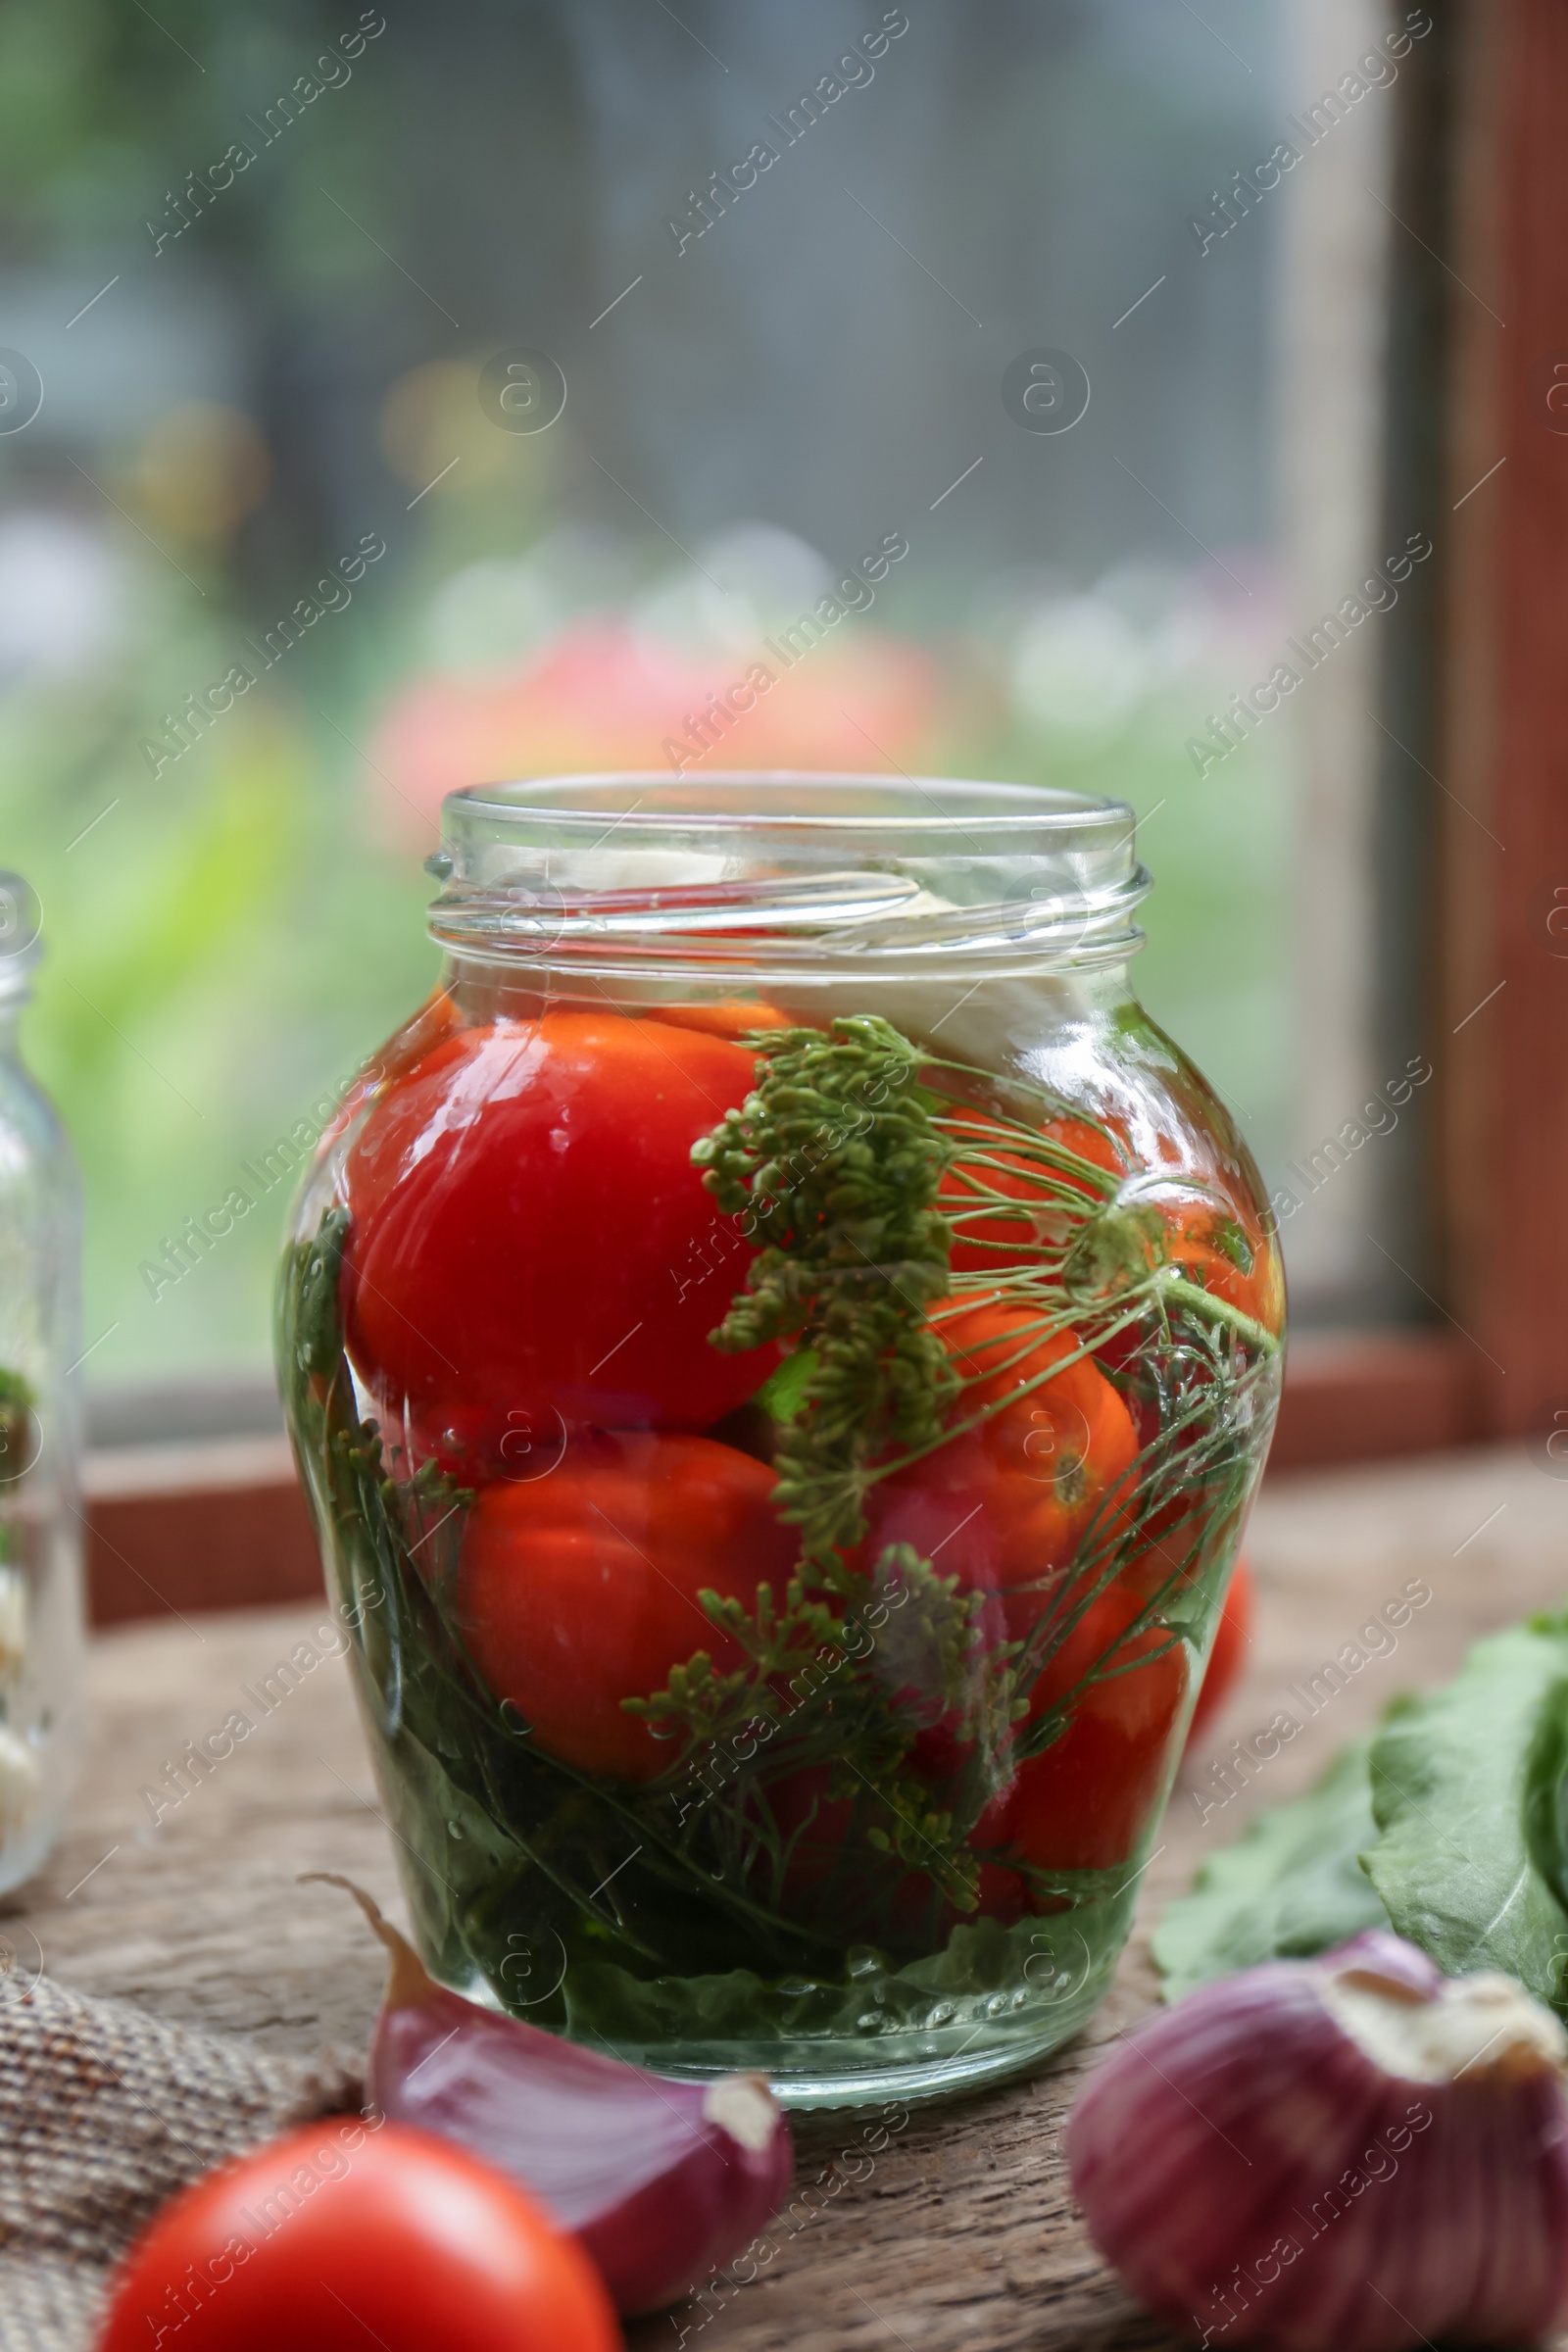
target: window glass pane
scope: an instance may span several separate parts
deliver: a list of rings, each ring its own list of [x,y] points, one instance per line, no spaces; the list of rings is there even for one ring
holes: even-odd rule
[[[53,948],[30,1036],[35,1060],[70,1116],[88,1171],[90,1368],[110,1382],[256,1367],[266,1355],[270,1264],[293,1171],[353,1070],[434,977],[420,916],[441,791],[487,775],[601,765],[844,765],[1009,775],[1125,797],[1156,878],[1139,979],[1147,1000],[1234,1102],[1281,1197],[1298,1309],[1374,1312],[1387,1293],[1367,1233],[1380,1146],[1344,1140],[1374,1082],[1372,817],[1382,605],[1382,328],[1398,24],[1369,0],[995,0],[988,6],[616,0],[396,12],[160,10],[21,4],[0,24],[5,339],[43,379],[40,411],[23,425],[24,368],[0,411],[0,795],[8,858],[37,883]],[[749,710],[723,699],[753,672]]]

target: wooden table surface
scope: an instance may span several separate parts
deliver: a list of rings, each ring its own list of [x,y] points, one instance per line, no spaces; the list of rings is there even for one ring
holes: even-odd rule
[[[1274,1483],[1258,1507],[1249,1547],[1259,1578],[1261,1616],[1245,1685],[1198,1758],[1198,1772],[1286,1704],[1286,1686],[1312,1672],[1411,1579],[1432,1589],[1391,1656],[1371,1660],[1243,1796],[1201,1820],[1191,1770],[1174,1794],[1135,1935],[1107,2003],[1081,2038],[1028,2083],[914,2114],[873,2159],[859,2153],[861,2121],[847,2115],[798,2118],[799,2184],[810,2193],[768,2236],[774,2253],[754,2282],[637,2325],[632,2343],[817,2352],[903,2345],[910,2352],[1157,2344],[1165,2341],[1096,2258],[1073,2212],[1060,2151],[1061,2128],[1084,2070],[1155,1997],[1147,1928],[1205,1853],[1234,1835],[1254,1805],[1291,1795],[1397,1690],[1446,1675],[1478,1633],[1568,1596],[1568,1488],[1523,1452],[1497,1450]],[[91,1747],[68,1833],[45,1873],[0,1905],[0,1933],[22,1966],[41,1964],[62,1983],[302,2053],[330,2040],[363,2049],[379,1997],[379,1955],[348,1900],[328,1887],[296,1886],[297,1873],[325,1868],[350,1874],[401,1916],[390,1836],[380,1817],[343,1664],[329,1660],[288,1695],[213,1776],[154,1826],[144,1788],[234,1707],[258,1712],[243,1696],[321,1613],[291,1610],[158,1621],[101,1637],[91,1656]]]

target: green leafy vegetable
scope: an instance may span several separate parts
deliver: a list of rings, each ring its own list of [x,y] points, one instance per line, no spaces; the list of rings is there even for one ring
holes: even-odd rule
[[[1568,1616],[1538,1618],[1476,1643],[1454,1681],[1433,1693],[1395,1701],[1374,1738],[1345,1751],[1308,1797],[1260,1815],[1239,1842],[1203,1866],[1193,1892],[1168,1907],[1154,1937],[1154,1953],[1173,2000],[1199,1983],[1260,1959],[1321,1952],[1366,1926],[1388,1924],[1452,1974],[1496,1968],[1515,1976],[1539,1998],[1568,2013],[1568,1869],[1565,1865],[1565,1796],[1568,1792]]]
[[[850,1947],[841,1982],[802,1979],[781,1984],[741,1969],[720,1977],[637,1980],[612,1963],[587,1960],[572,1971],[564,1988],[569,2032],[592,2042],[612,2042],[629,2053],[644,2047],[654,2063],[661,2045],[690,2036],[695,2018],[719,2046],[752,2043],[762,2057],[779,2036],[874,2038],[889,2033],[952,2027],[969,2050],[1006,2039],[1009,2009],[1036,2006],[1043,1991],[1074,2022],[1096,2006],[1115,1966],[1134,1895],[1124,1872],[1082,1875],[1076,1907],[1054,1918],[1029,1917],[1009,1927],[985,1917],[956,1925],[943,1948],[894,1970],[869,1946]]]
[[[1176,2001],[1200,1984],[1269,1959],[1309,1957],[1372,1926],[1388,1926],[1388,1914],[1360,1865],[1359,1853],[1376,1836],[1369,1791],[1367,1740],[1344,1750],[1307,1795],[1258,1815],[1242,1838],[1202,1865],[1191,1893],[1167,1906],[1152,1940],[1167,1999]]]
[[[1457,1679],[1436,1693],[1396,1703],[1370,1752],[1371,1802],[1379,1833],[1365,1866],[1398,1932],[1418,1943],[1451,1975],[1492,1967],[1514,1975],[1542,1999],[1563,2004],[1564,1960],[1568,1953],[1568,1913],[1561,1896],[1560,1791],[1568,1715],[1568,1617],[1538,1619],[1476,1643]]]

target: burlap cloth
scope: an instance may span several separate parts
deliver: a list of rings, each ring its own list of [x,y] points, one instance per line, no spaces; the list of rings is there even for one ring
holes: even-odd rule
[[[43,1979],[30,1985],[14,1976],[0,1979],[0,2352],[86,2352],[111,2266],[165,2199],[182,2183],[296,2123],[360,2105],[363,2094],[357,2069],[329,2051],[312,2060],[279,2058],[233,2039],[161,2022],[123,2003],[76,1996]]]

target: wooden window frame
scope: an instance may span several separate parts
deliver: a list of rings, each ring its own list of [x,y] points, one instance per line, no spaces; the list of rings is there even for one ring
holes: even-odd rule
[[[1555,1202],[1568,1171],[1568,738],[1558,688],[1568,673],[1568,416],[1547,409],[1554,354],[1568,362],[1568,9],[1550,0],[1430,0],[1440,31],[1425,88],[1414,74],[1414,131],[1447,186],[1446,226],[1433,239],[1426,300],[1439,306],[1439,441],[1427,475],[1442,520],[1440,597],[1425,659],[1426,784],[1404,777],[1425,854],[1405,865],[1398,918],[1406,942],[1425,940],[1425,1004],[1438,1052],[1427,1159],[1431,1177],[1430,1325],[1358,1334],[1307,1333],[1291,1342],[1273,1473],[1545,1434],[1568,1423],[1568,1252]],[[94,1621],[301,1599],[322,1592],[317,1549],[285,1441],[279,1438],[127,1449],[91,1458],[87,1487],[89,1594]]]
[[[1568,358],[1568,172],[1561,128],[1568,92],[1568,17],[1548,0],[1467,0],[1462,16],[1452,268],[1456,275],[1447,452],[1453,532],[1444,622],[1443,779],[1453,798],[1434,810],[1439,857],[1434,992],[1446,1052],[1438,1105],[1438,1227],[1445,1311],[1463,1340],[1467,1434],[1478,1440],[1550,1433],[1568,1402],[1568,1250],[1555,1207],[1568,1166],[1568,936],[1555,937],[1554,909],[1568,929],[1568,737],[1560,707],[1568,663],[1568,417],[1547,408],[1553,353]],[[1478,857],[1475,817],[1502,847]]]
[[[1554,1206],[1568,1173],[1568,734],[1559,708],[1568,665],[1568,389],[1560,414],[1547,409],[1557,356],[1568,387],[1568,170],[1559,129],[1568,104],[1568,15],[1548,0],[1433,0],[1440,37],[1414,95],[1415,130],[1430,146],[1395,189],[1402,235],[1416,237],[1441,214],[1423,283],[1439,315],[1425,354],[1438,387],[1418,385],[1438,437],[1427,479],[1435,497],[1440,587],[1423,664],[1430,757],[1413,787],[1419,856],[1406,833],[1384,891],[1403,890],[1396,924],[1419,954],[1436,1082],[1426,1154],[1431,1244],[1423,1273],[1434,1320],[1420,1327],[1355,1337],[1328,1333],[1293,1340],[1271,1469],[1284,1470],[1508,1440],[1544,1439],[1568,1424],[1568,1249]],[[1420,433],[1420,416],[1394,416],[1390,435]],[[1446,185],[1436,204],[1415,184],[1436,173]]]

